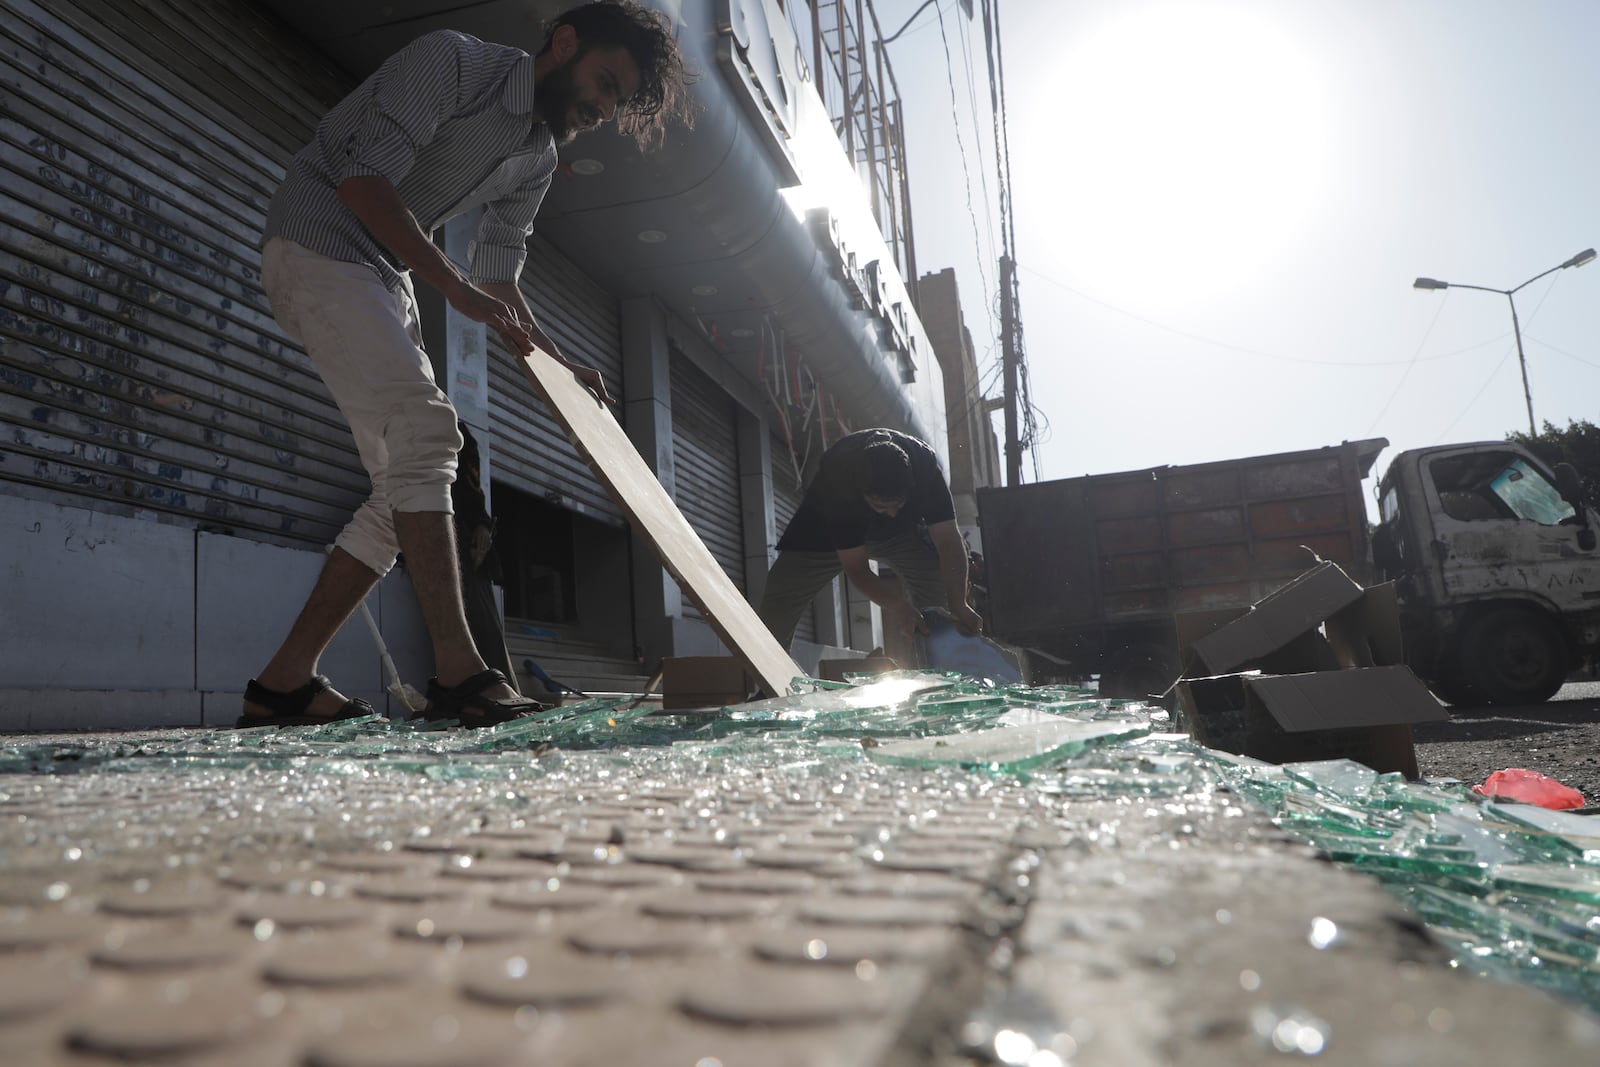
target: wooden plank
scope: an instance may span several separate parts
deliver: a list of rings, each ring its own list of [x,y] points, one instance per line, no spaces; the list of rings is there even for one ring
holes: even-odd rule
[[[608,409],[591,395],[564,366],[538,350],[520,359],[529,382],[546,401],[579,452],[639,532],[654,548],[665,567],[701,610],[710,626],[770,694],[787,694],[791,681],[804,673],[760,620],[697,536]]]

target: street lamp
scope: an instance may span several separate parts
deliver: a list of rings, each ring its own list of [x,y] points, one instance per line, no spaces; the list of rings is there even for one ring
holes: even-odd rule
[[[1572,267],[1580,267],[1596,259],[1598,254],[1594,248],[1588,248],[1554,267],[1548,269],[1509,290],[1458,283],[1453,283],[1426,277],[1417,277],[1414,282],[1414,288],[1421,290],[1441,290],[1451,288],[1462,288],[1497,293],[1506,296],[1510,305],[1529,422],[1530,436],[1537,436],[1537,429],[1534,419],[1526,362],[1513,294],[1535,281],[1555,271]]]

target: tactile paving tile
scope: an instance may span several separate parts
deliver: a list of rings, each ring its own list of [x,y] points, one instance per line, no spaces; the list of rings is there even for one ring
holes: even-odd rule
[[[219,878],[224,884],[241,889],[282,890],[303,885],[313,879],[311,862],[307,860],[295,861],[267,860],[223,866],[218,873]]]
[[[67,1028],[70,1045],[122,1059],[168,1057],[215,1048],[239,1039],[260,1022],[248,989],[209,985],[169,985],[156,989],[143,989],[113,1004],[95,1005]]]
[[[635,862],[669,866],[689,871],[717,871],[738,869],[745,866],[745,858],[736,851],[725,847],[672,845],[664,847],[644,847],[628,850],[628,857]]]
[[[869,869],[860,874],[835,882],[831,888],[842,894],[927,900],[934,899],[970,900],[977,894],[978,888],[968,880],[946,876],[940,873],[895,872]]]
[[[708,949],[722,942],[717,928],[698,924],[661,922],[641,917],[619,916],[569,933],[568,942],[581,951],[596,954],[625,954],[631,956],[677,955]]]
[[[791,968],[749,966],[732,973],[714,976],[681,994],[678,1005],[688,1015],[733,1026],[810,1026],[830,1024],[853,1018],[881,1014],[889,997],[883,986],[860,978],[853,970],[796,971]]]
[[[812,871],[818,873],[845,873],[859,869],[863,861],[846,850],[791,847],[758,850],[749,857],[751,866],[788,870]]]
[[[530,886],[507,887],[497,889],[488,897],[493,905],[512,909],[542,911],[581,911],[606,905],[614,901],[614,894],[606,889],[562,882],[554,888]]]
[[[953,935],[950,931],[933,929],[862,929],[835,927],[807,927],[795,925],[773,932],[764,933],[753,940],[751,948],[756,955],[771,962],[794,963],[816,963],[852,967],[863,959],[879,963],[918,962],[930,960],[947,951]]]
[[[336,1034],[314,1040],[305,1054],[305,1067],[486,1067],[537,1062],[537,1058],[527,1054],[531,1042],[528,1034],[508,1018],[491,1016],[462,1019],[460,1011],[440,1007],[419,997],[400,1010],[379,1013],[376,1017],[345,1026]]]
[[[955,873],[967,878],[982,879],[988,865],[981,856],[975,859],[972,852],[946,849],[937,851],[913,852],[890,852],[873,862],[875,866],[885,871]]]
[[[760,897],[728,894],[699,895],[690,893],[681,893],[650,898],[639,905],[642,913],[656,918],[721,920],[748,919],[771,913],[775,908],[771,901]]]
[[[108,926],[102,919],[84,910],[69,910],[65,908],[32,908],[23,907],[8,909],[0,918],[0,952],[32,949],[86,942],[104,933]]]
[[[487,842],[494,847],[507,849],[516,854],[539,858],[557,855],[566,845],[566,836],[561,831],[551,828],[529,828],[525,829],[486,830],[472,836],[481,843]]]
[[[282,944],[262,967],[262,977],[275,983],[313,987],[350,987],[367,988],[416,978],[424,973],[428,959],[423,951],[383,939],[353,935],[326,936],[322,935]]]
[[[445,863],[441,872],[441,877],[464,879],[474,881],[527,881],[548,879],[557,873],[557,865],[547,861],[490,857],[484,858],[461,855],[453,857]]]
[[[448,880],[431,875],[414,878],[410,877],[383,875],[362,880],[352,887],[352,893],[356,896],[379,901],[418,903],[458,898],[468,895],[472,889],[471,883],[458,880]]]
[[[549,1007],[583,1007],[596,1005],[626,997],[630,988],[627,974],[611,962],[584,958],[566,958],[553,961],[528,958],[520,955],[510,955],[495,960],[477,961],[462,968],[461,989],[469,997],[492,1004]]]
[[[961,919],[962,909],[948,900],[893,899],[859,895],[840,895],[815,898],[805,901],[796,910],[800,918],[812,922],[835,925],[866,926],[925,926],[952,925]]]
[[[65,953],[41,957],[37,952],[0,957],[0,1021],[32,1017],[62,1005],[79,990],[89,972],[82,958]]]
[[[439,863],[433,858],[400,851],[384,852],[356,852],[330,855],[320,860],[320,866],[338,872],[384,875],[418,875],[439,870]]]
[[[345,896],[281,893],[263,893],[245,896],[237,907],[236,914],[239,922],[252,926],[265,921],[278,928],[289,930],[316,927],[343,927],[371,921],[373,907],[368,903]]]
[[[130,970],[170,970],[220,965],[239,959],[253,944],[248,935],[237,930],[216,925],[209,925],[198,928],[183,930],[158,930],[108,938],[106,943],[92,954],[91,959],[97,964]]]
[[[509,911],[447,904],[426,909],[397,921],[391,928],[398,937],[429,942],[446,942],[457,941],[465,943],[504,940],[529,932],[528,918]]]
[[[114,915],[151,918],[191,916],[214,912],[221,908],[226,899],[224,893],[210,880],[194,880],[172,883],[157,883],[141,880],[135,885],[102,893],[97,901],[101,910]]]
[[[573,867],[560,879],[567,884],[619,888],[647,888],[668,887],[683,884],[685,877],[678,871],[662,866],[635,862],[588,867]]]
[[[812,893],[821,884],[819,880],[808,873],[769,869],[753,869],[748,871],[716,872],[697,875],[694,879],[695,886],[703,891],[748,894],[781,895]]]

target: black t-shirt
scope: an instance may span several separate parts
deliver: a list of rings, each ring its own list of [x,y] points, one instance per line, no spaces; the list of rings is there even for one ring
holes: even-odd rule
[[[823,456],[818,471],[777,545],[780,550],[827,552],[853,548],[915,529],[919,525],[929,525],[954,519],[953,499],[936,455],[930,447],[915,437],[883,427],[855,432],[835,443]],[[910,460],[912,484],[903,507],[894,518],[873,512],[858,489],[853,464],[868,444],[887,438],[904,449]]]

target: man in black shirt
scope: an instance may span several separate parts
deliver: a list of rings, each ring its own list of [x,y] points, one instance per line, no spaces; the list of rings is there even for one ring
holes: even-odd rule
[[[853,585],[883,609],[886,653],[904,664],[911,665],[914,633],[921,628],[921,609],[938,606],[946,607],[964,631],[980,631],[981,619],[968,603],[968,558],[965,543],[955,523],[953,501],[935,452],[919,439],[884,427],[851,433],[829,448],[778,545],[779,553],[769,573],[759,614],[779,642],[787,646],[807,605],[842,570]],[[894,578],[879,576],[868,564],[873,559],[892,568]]]

